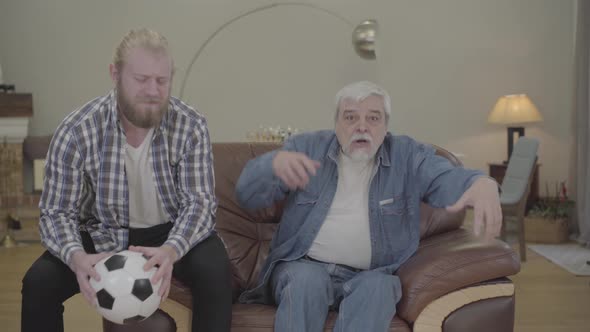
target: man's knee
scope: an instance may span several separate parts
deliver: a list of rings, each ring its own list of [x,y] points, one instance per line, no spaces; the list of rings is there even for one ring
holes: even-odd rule
[[[401,297],[401,285],[398,277],[396,276],[384,273],[372,271],[365,271],[360,273],[344,285],[345,290],[350,293],[357,292],[362,293],[369,297],[375,299],[380,297],[383,301],[378,302],[387,302],[392,301],[395,305]]]
[[[224,245],[218,236],[214,234],[190,250],[177,264],[181,274],[185,277],[181,278],[195,281],[198,280],[202,282],[209,280],[216,280],[225,279],[229,280],[230,276],[230,265]]]
[[[33,294],[43,289],[43,285],[45,284],[45,276],[41,273],[35,269],[35,264],[28,269],[28,270],[22,280],[22,295],[29,294]]]
[[[37,299],[46,298],[61,292],[60,285],[62,285],[69,280],[76,282],[74,278],[69,275],[74,273],[64,264],[60,260],[53,256],[49,252],[45,252],[40,258],[33,263],[26,273],[22,280],[22,291],[23,297],[32,296]],[[77,287],[77,283],[76,285],[70,285],[74,288]]]
[[[299,261],[280,263],[273,272],[271,283],[273,284],[274,292],[277,296],[274,297],[278,299],[285,289],[292,289],[303,296],[320,297],[329,295],[331,291],[331,280],[329,275],[325,269],[320,265]]]

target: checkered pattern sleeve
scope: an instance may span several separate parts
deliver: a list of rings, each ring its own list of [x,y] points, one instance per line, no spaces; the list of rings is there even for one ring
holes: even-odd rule
[[[83,161],[80,155],[75,138],[66,125],[62,125],[58,128],[51,142],[46,160],[43,192],[40,201],[40,222],[39,226],[43,245],[54,255],[68,265],[72,254],[75,250],[83,250],[81,239],[78,229],[78,222],[79,202],[82,190],[82,168]]]
[[[178,181],[176,190],[179,200],[179,214],[165,244],[173,246],[176,250],[179,258],[204,239],[213,231],[215,214],[217,207],[214,186],[213,156],[205,117],[199,117],[195,127],[185,127],[184,130],[192,132],[187,141],[186,151],[179,164],[177,175]],[[181,137],[186,135],[180,133]]]

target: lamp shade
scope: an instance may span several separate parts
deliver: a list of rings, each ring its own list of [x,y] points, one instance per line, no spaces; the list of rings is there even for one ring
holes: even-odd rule
[[[543,119],[537,108],[526,94],[515,94],[513,95],[508,95],[500,97],[488,117],[488,123],[505,124],[515,124],[535,122],[541,122]]]

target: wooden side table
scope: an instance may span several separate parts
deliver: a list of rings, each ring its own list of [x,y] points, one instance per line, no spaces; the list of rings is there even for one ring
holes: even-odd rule
[[[526,212],[528,212],[532,207],[539,199],[539,167],[542,165],[538,163],[535,166],[533,177],[531,185],[531,189],[528,196],[526,206]],[[501,184],[505,175],[507,167],[507,164],[503,163],[488,163],[489,167],[489,175],[493,178],[500,184]]]

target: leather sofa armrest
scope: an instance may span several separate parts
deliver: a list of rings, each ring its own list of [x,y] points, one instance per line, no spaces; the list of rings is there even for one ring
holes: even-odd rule
[[[520,261],[517,254],[504,242],[497,240],[486,242],[473,236],[471,232],[463,229],[459,229],[454,231],[441,234],[422,240],[418,251],[398,269],[397,274],[401,280],[403,291],[402,298],[397,307],[397,313],[401,318],[410,323],[414,322],[420,313],[429,303],[442,296],[461,288],[486,281],[516,274],[520,269]]]

